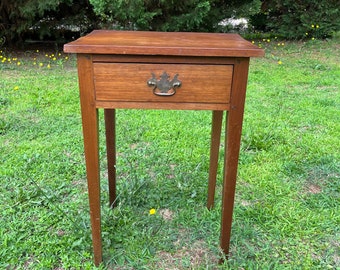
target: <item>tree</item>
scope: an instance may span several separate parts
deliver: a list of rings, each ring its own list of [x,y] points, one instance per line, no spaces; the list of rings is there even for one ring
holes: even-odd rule
[[[340,5],[339,0],[262,0],[262,13],[253,17],[254,24],[258,23],[259,29],[261,25],[263,29],[264,29],[286,38],[293,39],[316,38],[324,38],[332,36],[332,34],[340,30]],[[259,23],[261,19],[261,24]]]
[[[229,1],[215,0],[159,0],[90,0],[96,14],[100,16],[106,28],[112,28],[136,30],[175,31],[191,31],[214,32],[222,30],[218,23],[222,20],[233,16],[238,8],[244,4],[253,2],[253,0],[233,0]]]
[[[75,30],[79,32],[84,32],[93,27],[96,20],[93,10],[88,0],[82,0],[78,1],[70,0],[11,0],[1,0],[0,7],[0,37],[4,37],[9,45],[14,45],[23,44],[25,39],[30,38],[41,40],[46,39],[58,40],[64,38],[67,32],[71,32]]]

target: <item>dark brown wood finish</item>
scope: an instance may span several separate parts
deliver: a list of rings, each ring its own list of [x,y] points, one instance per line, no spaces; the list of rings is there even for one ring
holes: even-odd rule
[[[223,111],[213,111],[212,118],[211,140],[210,149],[210,160],[208,190],[207,208],[210,209],[214,206],[215,189],[218,165],[218,159],[220,146],[221,130],[223,115]]]
[[[221,247],[225,254],[228,255],[229,249],[231,231],[232,217],[234,202],[237,172],[240,143],[242,129],[243,115],[247,81],[249,62],[249,58],[238,58],[234,67],[233,87],[231,97],[231,102],[226,123],[226,127],[225,140],[226,144],[225,146],[223,186],[222,199],[221,237],[220,242]]]
[[[153,64],[109,63],[93,63],[96,99],[98,101],[128,101],[160,103],[164,102],[171,103],[213,103],[228,104],[230,95],[233,65],[198,65],[184,64],[180,65],[174,64]],[[175,74],[179,74],[178,78],[182,83],[182,85],[175,95],[166,98],[153,94],[151,88],[147,86],[147,80],[151,78],[153,73],[159,78],[165,70],[170,76],[170,80]]]
[[[102,261],[101,234],[100,198],[100,188],[99,165],[99,149],[98,145],[99,141],[98,130],[98,111],[95,105],[94,88],[92,69],[92,60],[90,55],[78,54],[77,61],[78,67],[78,71],[80,94],[80,98],[83,132],[86,166],[89,200],[93,247],[94,253],[94,260],[97,265]]]
[[[110,206],[114,206],[116,201],[116,170],[115,109],[122,108],[198,110],[213,110],[207,208],[213,207],[214,201],[223,111],[228,111],[226,125],[221,227],[220,245],[227,256],[229,247],[236,182],[237,170],[249,61],[249,57],[265,55],[263,51],[235,34],[139,32],[125,31],[97,31],[64,45],[65,52],[78,54],[78,69],[84,140],[93,244],[95,265],[99,265],[102,260],[100,217],[100,198],[98,136],[98,108],[104,108],[106,136]],[[177,74],[181,85],[172,96],[157,96],[147,84],[153,72],[157,78],[165,71],[170,76],[169,81]]]
[[[105,126],[106,134],[106,141],[107,159],[108,173],[109,195],[109,203],[110,207],[116,207],[116,142],[115,119],[115,109],[104,109]]]
[[[111,54],[118,55],[142,55],[201,56],[209,57],[213,56],[230,57],[245,57],[264,56],[264,51],[251,44],[238,35],[234,34],[202,33],[178,32],[155,32],[133,31],[125,31],[95,30],[90,34],[64,46],[64,52],[69,53]]]

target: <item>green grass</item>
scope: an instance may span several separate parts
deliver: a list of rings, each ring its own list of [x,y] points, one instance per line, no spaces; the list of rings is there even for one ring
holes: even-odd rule
[[[207,188],[211,112],[202,111],[117,110],[118,177],[118,207],[111,211],[108,206],[105,164],[104,128],[100,127],[101,140],[100,151],[102,157],[102,221],[104,261],[100,269],[340,269],[339,197],[340,153],[339,144],[340,132],[339,105],[340,71],[339,38],[327,41],[290,42],[262,41],[260,45],[266,49],[266,58],[251,59],[232,235],[230,260],[220,267],[217,262],[221,254],[218,247],[221,200],[221,167],[219,173],[215,208],[209,211],[205,208]],[[0,269],[93,269],[92,254],[76,68],[74,58],[33,51],[19,54],[2,50],[0,60],[0,214]],[[148,214],[151,208],[156,208],[156,215]]]

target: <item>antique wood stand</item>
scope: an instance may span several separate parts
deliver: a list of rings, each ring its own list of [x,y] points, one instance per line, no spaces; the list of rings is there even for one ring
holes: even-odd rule
[[[116,197],[116,165],[115,120],[115,109],[124,108],[175,110],[212,110],[212,127],[207,207],[210,209],[214,203],[215,189],[223,112],[228,111],[226,124],[221,229],[220,245],[223,251],[228,255],[231,229],[240,142],[249,63],[249,57],[264,56],[264,51],[246,41],[236,34],[190,33],[115,31],[98,30],[64,46],[64,52],[77,54],[80,97],[88,187],[94,256],[96,266],[102,261],[100,198],[99,160],[98,147],[98,109],[103,108],[105,119],[110,205],[114,204]]]

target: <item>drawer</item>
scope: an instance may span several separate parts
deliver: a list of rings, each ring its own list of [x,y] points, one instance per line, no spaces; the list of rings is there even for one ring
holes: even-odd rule
[[[95,93],[95,97],[97,101],[147,102],[204,103],[217,103],[228,104],[230,99],[231,85],[233,71],[233,65],[171,64],[110,63],[94,62],[93,66]],[[173,91],[173,89],[166,93],[154,85],[148,85],[148,81],[152,81],[160,86],[175,81],[175,74],[178,74],[177,79],[181,85]],[[166,73],[170,78],[161,82],[161,75]]]

